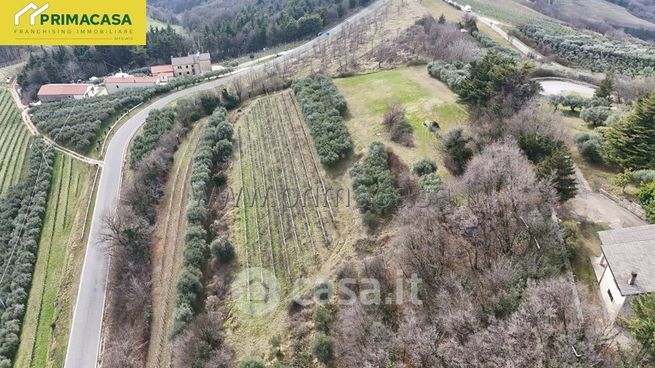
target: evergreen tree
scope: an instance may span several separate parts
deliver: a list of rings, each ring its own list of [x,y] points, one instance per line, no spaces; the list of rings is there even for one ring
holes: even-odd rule
[[[605,150],[608,159],[624,168],[637,169],[650,169],[655,168],[655,92],[652,92],[638,102],[636,106],[633,110],[626,118],[611,126],[602,132],[606,142]]]
[[[646,294],[635,298],[631,305],[635,315],[635,318],[628,321],[628,327],[632,334],[639,342],[643,346],[644,350],[652,356],[655,357],[655,294]]]
[[[613,72],[608,71],[604,79],[600,82],[599,86],[594,95],[595,97],[604,98],[610,98],[613,90],[613,78],[614,80]]]
[[[547,156],[537,167],[537,173],[542,177],[547,178],[552,177],[552,182],[554,187],[557,191],[561,202],[563,202],[574,197],[577,193],[574,165],[569,152],[565,146],[562,146],[554,151],[551,155]]]

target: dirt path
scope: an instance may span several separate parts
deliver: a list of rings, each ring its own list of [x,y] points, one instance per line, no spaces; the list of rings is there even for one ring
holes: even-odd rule
[[[576,166],[576,174],[578,193],[576,197],[570,200],[565,204],[564,209],[573,213],[589,221],[597,223],[606,223],[613,229],[645,225],[647,223],[634,214],[600,193],[593,191],[579,169]]]
[[[186,140],[180,146],[175,156],[175,162],[171,171],[164,199],[161,204],[155,232],[155,241],[152,251],[153,277],[153,298],[151,331],[147,367],[158,368],[170,367],[171,363],[171,347],[169,339],[173,325],[173,315],[176,297],[176,283],[182,260],[184,245],[184,238],[187,222],[185,211],[190,187],[191,163],[194,151],[200,138],[205,122],[197,125]]]

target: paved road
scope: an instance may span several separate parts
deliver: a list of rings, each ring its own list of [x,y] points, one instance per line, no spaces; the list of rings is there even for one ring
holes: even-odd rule
[[[646,225],[645,221],[599,192],[594,192],[580,170],[576,167],[575,169],[578,193],[575,198],[568,201],[564,207],[589,221],[597,223],[605,223],[614,229]]]
[[[547,96],[552,95],[566,95],[574,93],[581,95],[585,97],[592,97],[594,94],[596,89],[587,85],[571,81],[551,80],[538,80],[543,89],[542,94]]]
[[[115,210],[118,202],[125,155],[129,143],[142,125],[150,112],[154,109],[160,109],[176,99],[199,92],[213,89],[228,83],[241,74],[256,72],[282,62],[307,50],[322,39],[330,36],[320,36],[282,55],[267,62],[242,69],[230,75],[181,90],[166,96],[146,106],[122,125],[109,142],[101,175],[93,215],[73,318],[65,366],[67,368],[91,368],[97,366],[99,346],[100,346],[109,258],[104,250],[106,246],[101,239],[104,228],[104,218]],[[345,25],[369,14],[382,5],[385,0],[378,0],[340,24],[328,31],[332,35],[341,31]]]

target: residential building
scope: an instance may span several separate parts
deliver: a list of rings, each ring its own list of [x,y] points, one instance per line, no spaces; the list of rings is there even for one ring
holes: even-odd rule
[[[172,78],[174,77],[173,66],[171,65],[155,65],[150,67],[151,75],[154,76],[164,76],[168,78]]]
[[[81,99],[94,96],[98,89],[92,84],[46,84],[41,86],[37,94],[38,99],[42,102],[48,102],[59,101],[69,99]]]
[[[655,292],[655,224],[635,227],[598,232],[601,242],[601,256],[593,259],[594,270],[599,283],[600,292],[606,309],[611,320],[615,320],[617,316],[629,313],[629,303],[632,298],[641,294]]]
[[[197,53],[182,57],[171,57],[171,62],[175,77],[198,75],[212,71],[210,53]]]
[[[143,88],[152,87],[166,82],[167,78],[164,76],[156,76],[136,77],[123,73],[119,73],[113,76],[105,78],[104,81],[107,91],[110,94],[118,92],[123,90],[135,88]]]

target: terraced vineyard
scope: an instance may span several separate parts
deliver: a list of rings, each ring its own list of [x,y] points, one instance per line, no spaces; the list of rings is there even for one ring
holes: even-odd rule
[[[246,268],[260,267],[275,273],[283,289],[291,278],[307,274],[325,258],[333,240],[338,237],[339,224],[335,215],[337,195],[332,191],[318,163],[318,158],[291,92],[288,91],[256,100],[237,123],[237,161],[234,175],[235,181],[233,189],[241,194],[238,210],[238,237],[235,233],[234,239],[241,243],[238,252]]]
[[[52,184],[50,191],[34,274],[33,286],[30,291],[24,323],[21,335],[21,342],[16,360],[16,367],[32,367],[63,366],[63,362],[68,338],[71,307],[76,291],[75,281],[83,252],[83,233],[86,211],[91,190],[89,178],[95,173],[95,169],[58,152],[55,157]]]
[[[5,89],[0,89],[0,195],[4,194],[13,184],[17,183],[22,174],[25,160],[27,156],[31,135],[21,120],[20,112],[16,106],[9,92]]]

